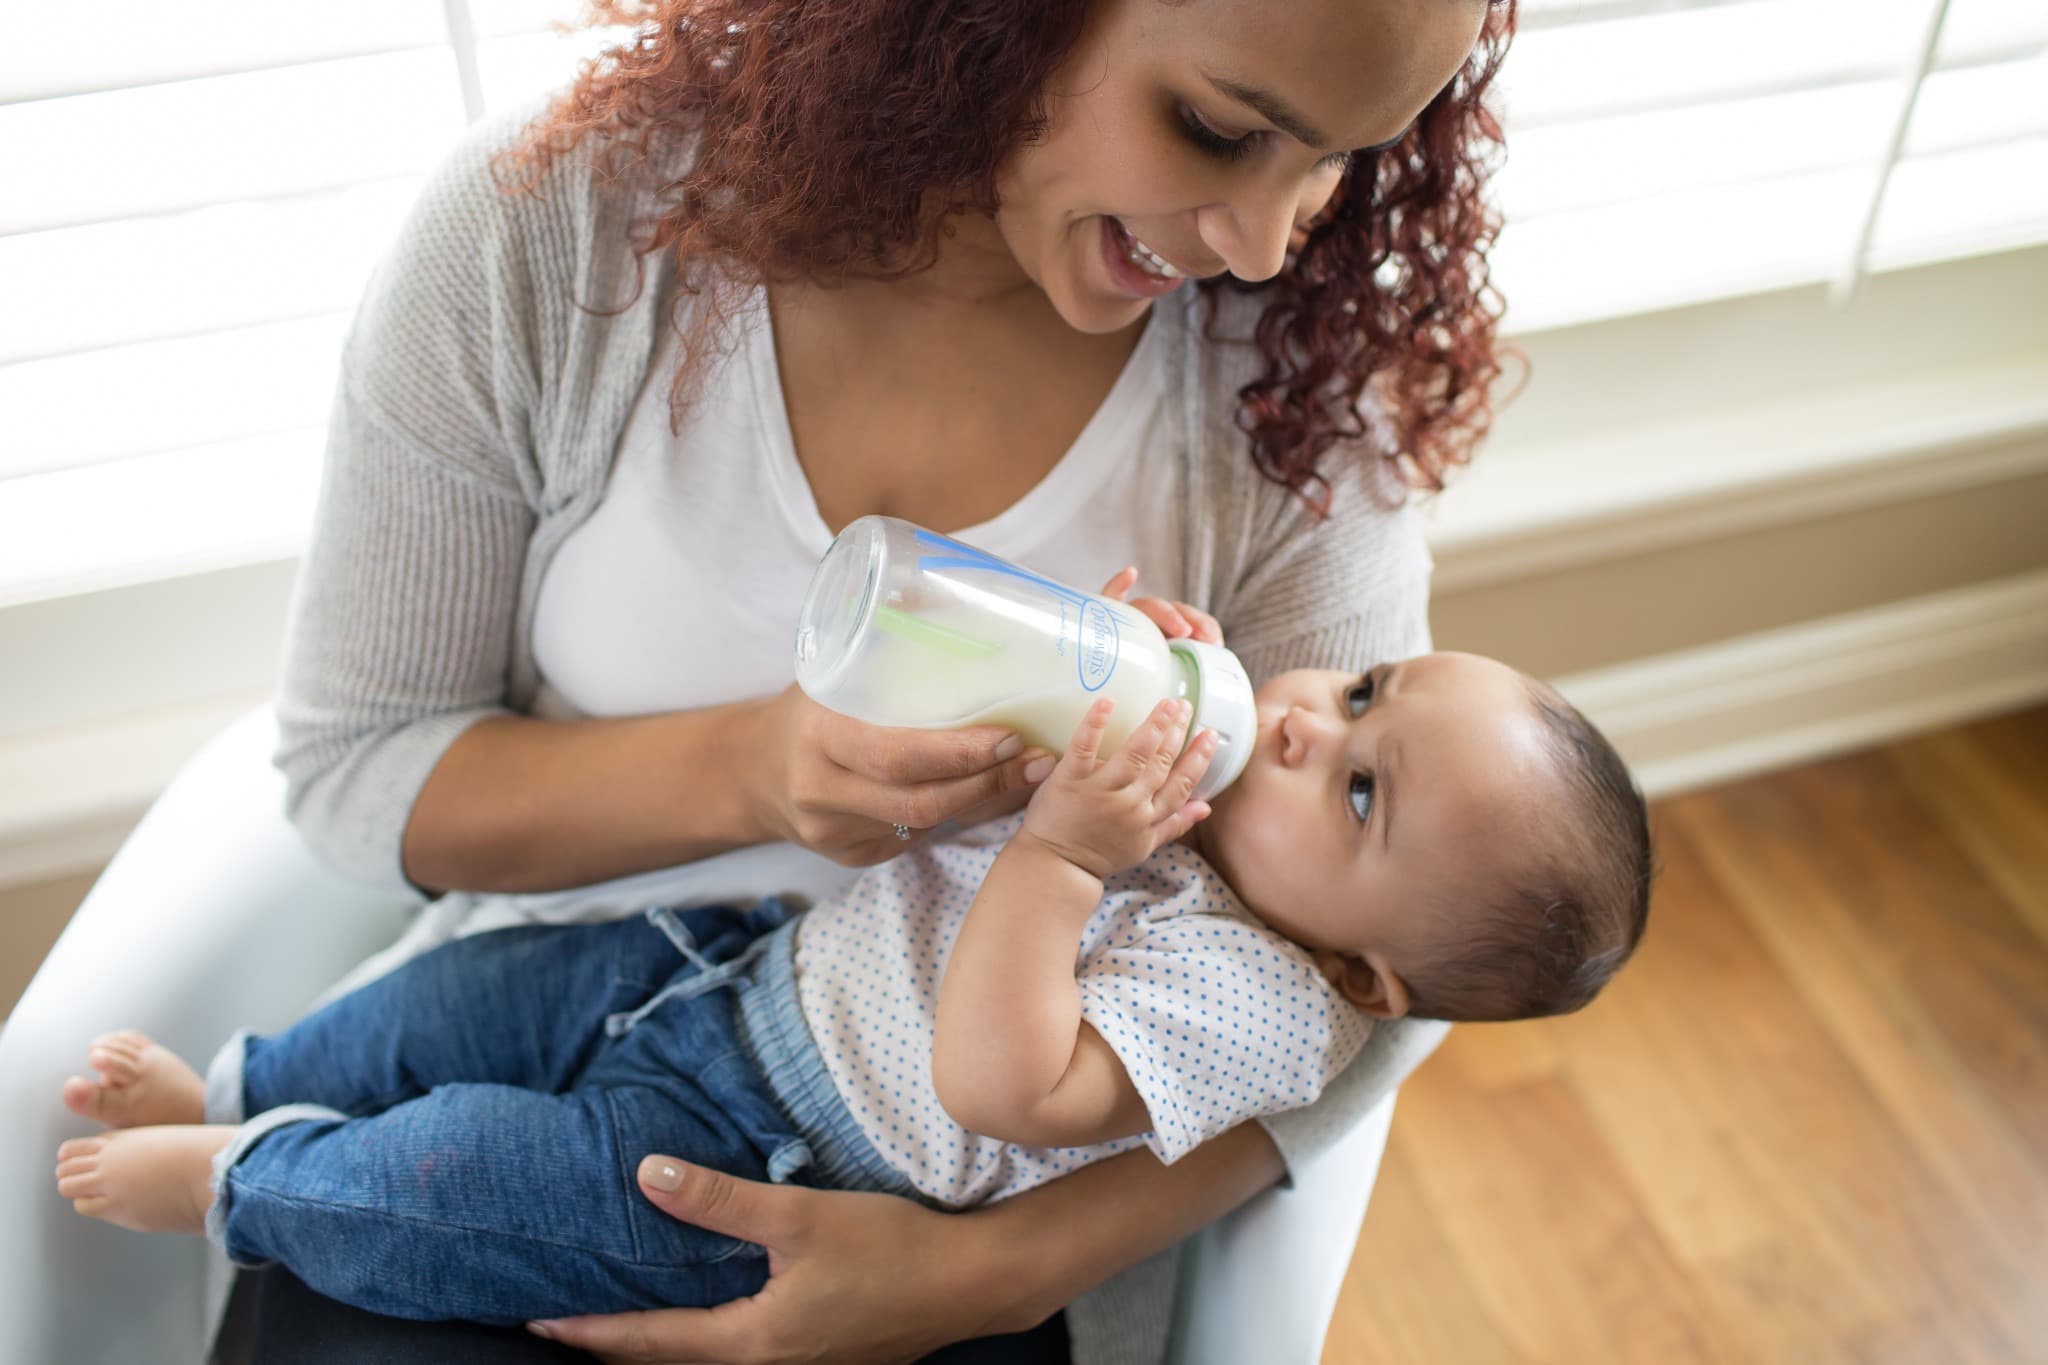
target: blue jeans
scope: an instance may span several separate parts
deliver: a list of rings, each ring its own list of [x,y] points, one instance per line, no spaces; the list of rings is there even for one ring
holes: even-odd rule
[[[256,1116],[217,1164],[213,1234],[244,1265],[279,1260],[320,1293],[390,1317],[508,1323],[578,1313],[713,1304],[759,1291],[768,1271],[761,1248],[667,1218],[638,1192],[634,1172],[644,1154],[664,1152],[747,1178],[824,1183],[812,1147],[755,1058],[733,993],[749,990],[787,909],[770,900],[748,912],[722,906],[587,926],[519,927],[462,939],[425,954],[275,1036],[239,1038],[241,1112]]]

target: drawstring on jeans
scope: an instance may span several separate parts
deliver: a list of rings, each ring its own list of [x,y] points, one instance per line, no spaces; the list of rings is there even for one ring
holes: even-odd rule
[[[742,976],[767,944],[765,936],[757,940],[736,957],[722,964],[713,964],[699,952],[693,937],[670,907],[653,907],[644,914],[698,971],[696,975],[668,985],[635,1010],[609,1015],[604,1026],[606,1035],[615,1038],[624,1035],[656,1009],[673,1000],[688,1000],[717,989],[743,984]]]

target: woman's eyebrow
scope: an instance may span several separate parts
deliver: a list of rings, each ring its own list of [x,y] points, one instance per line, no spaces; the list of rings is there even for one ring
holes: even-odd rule
[[[1220,93],[1256,111],[1276,126],[1319,153],[1329,150],[1327,137],[1276,95],[1259,87],[1251,86],[1204,70],[1200,73]]]
[[[1221,76],[1204,69],[1201,74],[1220,94],[1252,109],[1280,129],[1317,152],[1328,152],[1330,139],[1277,95],[1262,88]],[[1408,134],[1405,127],[1402,132],[1385,141],[1351,150],[1366,154],[1387,150],[1399,143]]]

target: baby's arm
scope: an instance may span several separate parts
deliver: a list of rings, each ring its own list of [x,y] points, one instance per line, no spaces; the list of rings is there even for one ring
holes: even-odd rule
[[[1213,735],[1201,734],[1176,761],[1174,739],[1188,721],[1185,702],[1162,702],[1110,760],[1098,755],[1112,705],[1105,699],[1091,707],[1059,765],[1033,797],[1022,830],[1000,854],[978,891],[946,966],[938,1003],[933,1064],[935,1091],[950,1116],[964,1127],[995,1139],[1039,1147],[1084,1145],[1142,1132],[1151,1126],[1145,1106],[1110,1046],[1083,1020],[1075,967],[1082,930],[1103,896],[1103,878],[1140,863],[1161,845],[1179,837],[1209,812],[1206,804],[1188,799],[1214,751]]]

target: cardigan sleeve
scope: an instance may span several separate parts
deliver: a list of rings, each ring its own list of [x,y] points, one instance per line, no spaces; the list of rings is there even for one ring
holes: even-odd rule
[[[345,344],[310,542],[294,591],[277,710],[289,816],[316,853],[343,871],[369,882],[403,887],[400,842],[417,795],[449,744],[475,720],[502,711],[522,572],[540,494],[529,425],[537,390],[535,296],[520,218],[538,210],[507,205],[491,176],[490,159],[515,128],[503,119],[480,128],[430,177],[397,240],[371,278]]]

